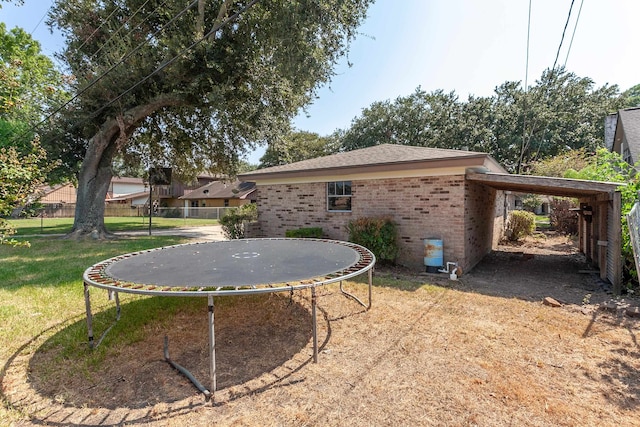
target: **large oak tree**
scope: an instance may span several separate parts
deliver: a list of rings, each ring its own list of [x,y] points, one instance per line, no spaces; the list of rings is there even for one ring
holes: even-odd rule
[[[198,170],[233,172],[243,154],[258,144],[273,139],[288,128],[289,121],[313,96],[318,87],[332,78],[335,63],[347,50],[357,28],[364,18],[371,0],[195,0],[189,3],[178,0],[56,0],[48,22],[62,31],[68,41],[63,57],[75,78],[75,99],[58,112],[56,131],[43,137],[49,151],[64,161],[65,168],[58,171],[63,175],[78,174],[78,199],[72,235],[92,234],[104,236],[104,200],[112,175],[112,165],[115,158],[126,162],[145,161],[149,165],[173,167],[184,174]]]
[[[615,85],[596,88],[592,79],[580,77],[563,69],[546,70],[538,81],[525,92],[520,82],[506,82],[497,87],[492,97],[469,97],[466,102],[460,101],[454,92],[446,93],[440,90],[428,93],[419,88],[412,94],[389,101],[376,102],[363,110],[362,115],[353,119],[350,128],[339,133],[343,150],[350,150],[383,143],[389,143],[455,149],[467,149],[491,154],[510,171],[520,173],[528,171],[532,162],[561,154],[567,151],[582,148],[592,152],[598,147],[603,145],[604,117],[622,106],[624,101]]]

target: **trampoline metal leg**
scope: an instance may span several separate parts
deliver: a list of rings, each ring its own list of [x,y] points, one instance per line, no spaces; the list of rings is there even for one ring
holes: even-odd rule
[[[361,305],[367,310],[371,309],[372,303],[372,275],[373,273],[371,268],[368,273],[368,302],[366,304],[362,301],[356,296],[346,291],[343,287],[343,281],[340,281],[340,290],[342,294],[352,299]]]
[[[120,304],[119,293],[118,292],[114,292],[115,296],[116,310],[116,321],[119,321],[121,316],[121,309]]]
[[[90,300],[90,295],[89,286],[85,281],[84,286],[84,294],[86,311],[87,321],[88,335],[89,347],[93,349],[94,347],[94,341],[92,323],[92,316]]]
[[[311,287],[311,292],[312,298],[311,296],[312,312],[312,324],[313,346],[313,359],[314,363],[318,363],[318,351],[317,328],[317,321],[316,310],[317,300],[316,291],[315,287]]]
[[[210,355],[210,370],[211,388],[210,390],[212,403],[215,403],[216,379],[216,367],[215,344],[214,317],[214,303],[213,296],[209,294],[208,299],[208,317],[209,333]]]

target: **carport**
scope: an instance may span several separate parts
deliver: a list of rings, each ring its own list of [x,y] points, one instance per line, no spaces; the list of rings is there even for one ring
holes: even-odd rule
[[[610,282],[616,295],[620,293],[622,281],[621,228],[621,195],[617,188],[626,184],[547,177],[497,173],[474,170],[468,170],[466,174],[467,180],[483,184],[497,190],[575,198],[579,200],[579,244],[580,250],[591,264],[600,269],[600,277]]]

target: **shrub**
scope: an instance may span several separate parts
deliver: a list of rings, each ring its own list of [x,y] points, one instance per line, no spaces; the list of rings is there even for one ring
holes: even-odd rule
[[[399,251],[397,243],[397,232],[395,223],[393,223],[390,217],[380,217],[376,218],[364,217],[349,222],[347,228],[349,235],[349,241],[365,247],[371,251],[379,261],[395,262]]]
[[[550,224],[556,231],[570,235],[575,235],[578,231],[578,216],[575,211],[571,211],[570,209],[578,207],[575,201],[567,198],[553,197],[550,204]]]
[[[242,239],[245,235],[245,230],[244,223],[257,220],[257,206],[254,204],[247,204],[237,208],[230,209],[220,220],[224,235],[229,239]]]
[[[506,235],[509,240],[513,241],[517,241],[528,235],[532,235],[535,229],[535,215],[530,212],[519,210],[514,210],[509,213],[507,224]]]
[[[524,207],[527,211],[534,212],[537,207],[541,205],[543,201],[541,196],[534,194],[527,194],[521,197],[521,199]]]
[[[288,230],[287,229],[284,236],[291,238],[322,238],[324,233],[322,227],[306,227],[308,228],[303,228]]]

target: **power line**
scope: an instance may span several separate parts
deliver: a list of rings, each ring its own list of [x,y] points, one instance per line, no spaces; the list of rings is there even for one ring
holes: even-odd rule
[[[208,38],[230,22],[236,19],[243,13],[258,2],[260,0],[252,0],[235,13],[223,20],[210,31],[202,37],[180,52],[169,60],[165,62],[152,72],[140,80],[128,89],[121,93],[98,110],[92,114],[94,118],[101,112],[108,107],[136,88],[162,70],[173,63],[177,59],[196,46]],[[89,88],[85,88],[75,96],[28,131],[22,134],[17,138],[25,136],[29,132],[35,129],[67,105],[84,93]],[[72,126],[77,127],[82,123],[86,122],[90,119],[86,118]],[[192,7],[196,0],[182,11],[181,14]],[[155,35],[170,23],[166,23]],[[103,73],[100,78],[104,78],[108,73]],[[179,16],[176,16],[170,21],[173,22]]]
[[[32,37],[34,33],[38,28],[39,26],[46,17],[48,13],[52,6],[53,0],[51,0],[49,8],[47,10],[40,19],[36,25],[30,33],[30,34]]]
[[[99,26],[88,36],[86,38],[83,42],[77,49],[79,52],[85,45],[102,27],[117,11],[121,9],[120,6],[116,5],[116,7],[107,18],[103,19]]]
[[[120,65],[135,53],[144,45],[148,43],[151,39],[164,30],[164,28],[174,22],[196,4],[198,0],[193,0],[190,4],[160,28],[153,33],[131,51],[123,56],[119,61],[92,81],[69,100],[63,104],[38,123],[29,130],[29,132],[36,129],[79,97],[105,77],[119,65]],[[117,98],[119,99],[124,95],[122,94]],[[102,107],[99,111],[101,111],[106,107]]]
[[[569,54],[570,53],[573,42],[577,27],[579,21],[584,0],[581,0],[580,8],[579,9],[575,24],[570,43],[568,48],[567,53],[563,67],[566,67],[566,64],[568,60]]]
[[[524,83],[524,89],[525,93],[527,92],[528,80],[529,64],[530,42],[531,17],[532,0],[529,0],[528,15],[527,31],[526,52],[525,78]]]
[[[524,89],[523,100],[523,121],[522,142],[522,146],[521,155],[519,165],[525,148],[527,144],[526,139],[527,117],[527,103],[528,81],[530,43],[531,14],[532,2],[533,0],[529,0],[528,14],[527,33],[525,71]]]
[[[180,52],[169,60],[160,65],[157,69],[140,80],[135,84],[102,107],[94,113],[94,117],[127,94],[174,62],[183,55],[208,38],[229,22],[234,20],[260,0],[252,0],[244,6],[238,11],[228,17],[217,25],[210,31]]]
[[[523,161],[525,152],[530,144],[534,131],[538,124],[537,118],[534,118],[528,138],[526,134],[526,109],[522,111],[525,116],[525,122],[523,125],[523,140],[517,167],[517,172],[520,173],[520,169]],[[562,36],[558,47],[554,63],[549,73],[548,78],[549,83],[551,83],[553,77],[553,73],[556,71],[556,67],[562,45],[572,12],[572,10],[575,0],[572,0],[562,34]],[[548,85],[543,93],[545,97],[548,95],[549,87]],[[526,98],[526,91],[525,93],[525,100]]]
[[[135,17],[150,0],[147,0],[144,4],[139,7],[118,29],[114,32],[112,34],[94,53],[89,56],[89,59],[93,59],[97,54],[101,52],[104,47],[108,45],[115,36]],[[127,37],[130,34],[137,28],[141,25],[154,14],[155,14],[157,10],[161,8],[166,4],[167,0],[166,0],[157,7],[149,14],[139,23],[130,30],[123,38]]]
[[[566,31],[567,28],[569,23],[574,3],[575,0],[572,0],[567,18],[562,34],[561,40],[559,45],[558,48],[552,69],[552,73],[554,69],[555,70],[560,52],[564,39]]]

